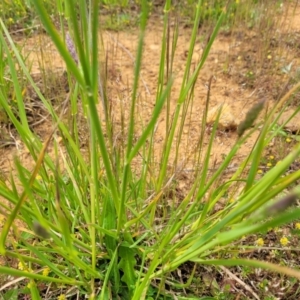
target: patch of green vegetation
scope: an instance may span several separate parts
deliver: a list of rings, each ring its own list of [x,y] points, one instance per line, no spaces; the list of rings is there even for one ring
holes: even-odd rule
[[[246,25],[249,29],[257,25],[262,17],[265,18],[265,11],[263,11],[261,2],[256,0],[245,1],[237,0],[228,1],[224,0],[202,0],[202,8],[200,20],[200,26],[208,24],[208,25],[213,21],[217,20],[220,14],[225,10],[225,15],[223,25],[223,29],[228,30],[232,29],[237,23],[239,27],[240,26],[245,26]],[[187,23],[192,25],[195,15],[195,8],[197,4],[197,0],[186,0],[177,2],[176,7],[180,15]],[[283,2],[279,0],[269,1],[269,5],[278,10],[279,10]]]
[[[37,21],[36,14],[31,1],[23,0],[16,0],[12,1],[6,0],[0,1],[0,16],[6,25],[9,30],[17,30],[22,29],[25,33],[27,29],[31,29],[32,26],[36,25],[35,22]],[[48,12],[50,16],[54,16],[57,12],[55,9],[55,5],[52,1],[48,0],[44,2],[45,8]]]
[[[15,129],[19,142],[34,163],[30,168],[20,157],[14,161],[12,173],[0,182],[0,196],[6,200],[0,202],[0,252],[7,260],[7,265],[0,267],[1,281],[12,281],[8,276],[19,277],[18,289],[3,291],[4,299],[29,296],[34,299],[46,298],[63,300],[69,297],[88,297],[92,299],[198,299],[236,299],[233,294],[238,276],[232,276],[231,267],[246,283],[242,285],[252,297],[251,282],[256,270],[268,270],[282,274],[280,278],[284,284],[288,277],[300,278],[296,254],[288,261],[281,260],[283,250],[298,246],[300,188],[295,184],[300,178],[299,169],[290,169],[300,156],[300,144],[295,138],[293,147],[280,156],[273,153],[264,158],[265,151],[276,136],[283,134],[275,119],[277,111],[283,114],[282,100],[265,117],[263,121],[257,121],[259,112],[248,114],[232,146],[217,167],[214,160],[213,145],[217,138],[220,110],[209,135],[205,127],[210,99],[210,88],[208,88],[206,106],[200,119],[189,178],[190,183],[181,189],[181,168],[188,158],[181,150],[186,142],[181,138],[188,110],[193,108],[194,94],[197,80],[223,22],[238,11],[238,1],[225,13],[221,8],[224,2],[216,1],[211,11],[207,4],[195,6],[195,14],[183,77],[175,100],[170,97],[176,73],[172,73],[179,29],[178,24],[169,28],[169,14],[172,10],[171,1],[166,1],[163,19],[163,34],[156,92],[149,118],[141,124],[137,110],[143,104],[139,88],[146,27],[150,12],[149,3],[142,0],[139,21],[141,31],[134,60],[134,78],[126,104],[126,114],[114,111],[100,71],[98,38],[99,28],[97,9],[93,13],[85,0],[72,1],[65,1],[65,12],[67,28],[74,40],[62,41],[67,38],[58,32],[48,10],[40,0],[32,0],[35,18],[39,17],[67,67],[69,86],[62,109],[58,111],[55,104],[33,79],[4,22],[0,22],[0,50],[5,60],[0,69],[12,86],[8,88],[3,80],[0,85],[0,105],[11,125]],[[47,113],[49,134],[41,137],[31,128],[23,91],[24,76]],[[216,19],[213,30],[203,46],[203,52],[198,62],[193,64],[192,59],[200,25],[206,20]],[[128,22],[127,14],[118,8],[128,9],[129,1],[101,1],[102,5],[117,7],[115,18],[121,18],[115,25],[114,20],[107,25],[116,29]],[[235,162],[238,153],[258,129],[259,134],[254,145],[238,164],[236,169],[226,177],[225,173]],[[157,154],[156,131],[161,119],[166,120],[161,153]],[[273,297],[268,294],[269,280],[264,278],[258,290],[261,297]],[[79,115],[80,113],[87,129],[84,133],[88,146],[82,148]],[[261,250],[269,245],[271,259],[267,262]],[[251,84],[256,75],[247,70],[246,77]],[[285,224],[293,224],[293,231],[288,232],[282,229]],[[292,88],[291,95],[300,87],[300,83]],[[249,253],[254,253],[258,259],[249,259]],[[285,140],[288,145],[292,142],[288,135]],[[257,176],[262,165],[267,168]],[[175,110],[171,113],[170,106],[175,103]],[[99,110],[99,96],[102,106]],[[21,70],[22,76],[16,74]]]
[[[102,0],[100,8],[101,14],[101,19],[102,27],[106,29],[118,31],[116,30],[124,30],[131,27],[138,25],[140,14],[141,5],[140,1],[129,1],[125,0],[107,1]],[[151,7],[151,1],[147,4]]]
[[[206,23],[204,22],[217,20],[220,15],[223,11],[228,1],[220,0],[216,0],[218,1],[203,1],[203,3],[200,20],[200,26]],[[190,21],[192,25],[194,21],[192,21],[195,17],[195,9],[197,5],[198,2],[194,0],[189,0],[185,1],[179,1],[177,5],[178,7],[178,12],[179,10],[182,17],[187,17]],[[236,9],[236,5],[234,2],[232,6],[231,4],[229,11],[226,14],[226,16],[224,22],[230,17],[230,14],[234,13]]]
[[[108,14],[105,18],[104,16],[104,21],[102,24],[103,28],[116,31],[119,30],[123,30],[127,28],[129,28],[136,25],[138,21],[138,17],[128,13],[126,11],[122,12],[117,12],[114,10],[110,9],[108,10]]]
[[[25,20],[29,18],[29,16],[30,10],[27,4],[27,1],[18,0],[14,1],[1,1],[0,6],[0,16],[10,29],[13,26],[21,26],[23,25]]]
[[[125,8],[128,7],[128,6],[130,2],[129,0],[101,0],[100,3],[101,4],[105,6],[105,5],[108,6],[117,6]]]

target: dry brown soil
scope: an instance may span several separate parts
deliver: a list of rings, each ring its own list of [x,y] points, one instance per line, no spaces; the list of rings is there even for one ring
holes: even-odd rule
[[[298,6],[295,11],[291,6],[290,11],[282,14],[272,31],[272,37],[265,43],[266,36],[256,30],[243,29],[229,33],[221,32],[213,45],[208,58],[200,74],[195,87],[193,99],[185,122],[181,147],[181,160],[183,161],[194,151],[201,126],[201,119],[206,99],[209,79],[213,76],[210,99],[207,132],[208,138],[218,108],[223,104],[223,110],[218,135],[215,140],[213,150],[214,162],[220,162],[224,156],[231,148],[237,137],[235,129],[237,125],[245,116],[250,107],[259,100],[266,99],[271,106],[284,93],[291,88],[293,84],[286,84],[289,77],[281,72],[282,68],[292,62],[294,70],[299,66],[300,21],[300,10]],[[106,31],[102,33],[104,51],[99,54],[103,62],[107,58],[108,70],[107,75],[109,100],[112,107],[114,121],[117,129],[120,122],[121,110],[128,117],[131,98],[131,89],[133,80],[134,58],[140,32],[136,29],[117,32]],[[136,115],[137,123],[145,125],[150,118],[155,102],[163,26],[161,17],[154,17],[150,20],[147,30],[144,45],[144,52]],[[40,79],[50,74],[55,78],[60,78],[65,68],[64,64],[47,35],[41,34],[17,43],[24,46],[22,51],[28,56],[26,61],[31,67],[31,73],[34,78]],[[171,101],[171,117],[176,107],[186,63],[190,39],[191,29],[180,25],[173,69],[175,80],[172,90]],[[3,174],[8,174],[12,157],[16,154],[21,157],[25,164],[28,153],[16,135],[15,142],[16,147],[1,148],[1,165]],[[156,155],[160,156],[166,132],[165,124],[166,116],[164,111],[159,121],[155,137]],[[199,30],[199,35],[195,48],[192,65],[193,69],[199,61],[206,43],[208,30]],[[49,122],[45,121],[34,128],[43,138],[49,134],[51,127]],[[60,97],[65,97],[63,88],[58,88],[56,80],[56,90],[50,81],[49,95],[53,97],[60,93]],[[240,152],[242,156],[247,154],[253,143],[255,135],[242,148]],[[139,135],[141,126],[137,125],[136,135]],[[187,169],[192,167],[192,163],[184,163]],[[120,137],[121,131],[120,126],[115,135]],[[293,110],[292,106],[285,115],[289,115]],[[297,126],[299,118],[293,124]],[[101,115],[101,104],[98,111]]]

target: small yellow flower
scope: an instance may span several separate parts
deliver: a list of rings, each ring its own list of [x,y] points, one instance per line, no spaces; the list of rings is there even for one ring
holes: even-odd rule
[[[234,201],[234,199],[232,197],[229,201],[229,203],[233,203]]]
[[[48,267],[47,267],[43,269],[42,275],[44,276],[48,276],[49,272],[50,272],[50,268]]]
[[[281,163],[281,160],[280,160],[275,164],[278,165]]]
[[[66,300],[66,296],[63,294],[62,294],[58,296],[57,300]]]
[[[236,0],[236,4],[239,4],[240,2],[240,0]]]
[[[29,289],[35,286],[35,282],[33,280],[29,280],[31,281],[27,284],[27,288],[29,288]]]
[[[259,169],[257,172],[258,174],[262,174],[263,172],[263,171]]]
[[[296,223],[295,226],[296,229],[300,229],[300,223]]]
[[[267,57],[269,60],[272,59],[272,56],[269,54]]]
[[[291,143],[289,142],[293,141],[289,138],[287,138],[286,141],[287,143]]]
[[[281,245],[283,246],[287,246],[289,242],[290,241],[286,238],[288,237],[282,237],[280,240]]]
[[[273,160],[274,158],[273,154],[272,156],[271,154],[269,157],[269,160]]]
[[[263,246],[264,244],[264,240],[261,238],[260,238],[256,240],[256,245],[259,246]]]
[[[24,264],[20,261],[18,264],[18,269],[20,270],[24,270],[25,268]]]
[[[27,268],[23,271],[30,273],[33,273],[33,270],[31,268]]]
[[[272,167],[272,163],[268,162],[270,163],[267,163],[267,167]]]

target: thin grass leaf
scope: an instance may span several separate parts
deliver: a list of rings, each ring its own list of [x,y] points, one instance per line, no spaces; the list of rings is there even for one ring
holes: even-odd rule
[[[142,57],[143,51],[143,47],[145,32],[148,16],[148,11],[149,9],[146,1],[142,1],[142,11],[140,25],[140,35],[137,50],[134,73],[134,80],[133,84],[131,101],[130,116],[129,126],[128,130],[126,152],[126,162],[130,156],[133,144],[134,131],[135,123],[135,114],[137,94],[140,75]],[[128,182],[128,178],[130,171],[130,164],[126,163],[124,167],[122,178],[121,192],[120,197],[120,203],[119,207],[117,211],[118,217],[117,229],[118,235],[128,219],[125,212],[125,207],[126,191]]]
[[[45,276],[29,272],[14,269],[10,267],[6,267],[0,266],[0,270],[1,274],[4,274],[12,276],[20,277],[24,277],[45,282],[52,282],[60,284],[75,285],[79,286],[84,285],[84,282],[75,280],[76,279],[70,279],[68,280],[60,278],[54,278],[49,276]]]
[[[234,228],[225,232],[215,235],[209,236],[210,232],[199,238],[195,238],[192,244],[182,250],[180,249],[177,250],[173,259],[169,260],[169,263],[166,263],[162,269],[155,274],[152,274],[151,278],[158,277],[167,272],[169,272],[175,269],[180,265],[188,261],[197,261],[202,255],[207,256],[207,250],[212,249],[219,245],[226,244],[238,239],[245,235],[264,230],[268,228],[281,225],[294,220],[299,216],[300,210],[299,208],[291,212],[287,212],[280,215],[267,222],[251,225],[247,223],[244,224],[238,228]]]
[[[182,82],[182,84],[179,97],[174,115],[173,122],[168,136],[168,140],[167,145],[165,149],[158,179],[157,184],[157,191],[161,188],[165,179],[166,175],[167,166],[169,159],[171,148],[174,140],[175,130],[178,123],[178,119],[181,111],[181,106],[184,102],[191,88],[194,84],[198,76],[200,71],[204,64],[210,51],[212,45],[214,41],[221,26],[224,16],[224,10],[220,15],[218,21],[208,42],[205,48],[200,62],[197,66],[196,69],[189,80],[187,80],[188,73],[190,72],[191,65],[191,58],[193,51],[199,24],[201,14],[202,2],[203,1],[199,0],[198,2],[193,30],[191,37],[190,47],[184,76]]]
[[[118,249],[116,248],[111,257],[111,259],[107,270],[106,273],[103,283],[102,290],[101,288],[101,293],[99,299],[102,300],[106,300],[107,294],[107,288],[110,276],[111,276],[111,273],[116,263],[118,251]]]
[[[19,132],[20,132],[29,139],[32,138],[32,133],[31,133],[27,119],[24,101],[23,97],[23,93],[20,85],[15,64],[13,61],[12,56],[7,44],[3,38],[2,34],[0,34],[0,41],[7,59],[8,60],[9,68],[13,83],[14,89],[14,94],[16,97],[18,109],[18,115],[20,119],[20,126],[19,126],[18,122],[15,121],[15,125]],[[0,23],[3,30],[7,32],[7,29],[3,23],[1,19],[0,18]],[[2,101],[5,103],[8,100],[6,98],[6,101]],[[6,108],[6,112],[8,110],[7,106]],[[12,120],[16,119],[14,118],[14,116]],[[10,113],[10,117],[12,116]]]
[[[152,117],[148,124],[141,135],[141,136],[131,151],[127,159],[127,163],[129,164],[136,155],[142,146],[144,146],[147,138],[151,132],[153,130],[159,116],[167,98],[167,96],[171,89],[174,80],[170,80],[168,83],[166,88],[156,103],[155,107],[153,111]]]
[[[32,0],[38,13],[43,24],[52,40],[56,46],[61,55],[65,61],[67,65],[67,66],[74,76],[79,83],[83,86],[85,86],[85,82],[80,71],[68,50],[67,49],[62,39],[56,30],[55,27],[51,21],[49,16],[42,2],[38,0]]]
[[[71,280],[71,278],[67,276],[53,263],[49,260],[49,256],[47,254],[49,253],[44,254],[37,248],[33,246],[26,242],[26,247],[33,253],[37,256],[36,257],[40,260],[42,266],[46,266],[50,268],[52,272],[56,274],[56,276],[65,280]],[[54,257],[53,258],[54,260]],[[27,261],[27,258],[26,259]]]
[[[1,254],[5,254],[5,243],[9,230],[19,211],[21,207],[26,200],[27,198],[27,194],[25,190],[24,190],[16,206],[11,214],[8,218],[3,226],[3,227],[0,238],[0,252]],[[31,187],[33,184],[40,169],[43,162],[44,158],[46,152],[53,135],[54,131],[49,135],[49,136],[44,144],[44,145],[40,153],[36,164],[29,181],[28,183],[28,187]]]
[[[30,288],[31,298],[31,299],[36,300],[37,300],[41,299],[38,288],[37,289],[37,285],[35,281],[34,280],[30,280],[29,284],[26,286]]]
[[[279,273],[284,274],[288,276],[296,278],[300,281],[300,272],[296,270],[283,266],[267,262],[266,262],[255,260],[239,259],[221,260],[206,260],[198,259],[193,261],[206,265],[212,265],[233,266],[247,266],[256,268],[260,268],[273,271]]]

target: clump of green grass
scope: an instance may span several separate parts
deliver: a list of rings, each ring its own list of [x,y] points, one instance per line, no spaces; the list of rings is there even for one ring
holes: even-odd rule
[[[2,1],[0,4],[0,9],[1,17],[6,24],[7,24],[8,28],[10,28],[19,24],[24,21],[27,16],[28,12],[28,8],[24,1]]]
[[[272,18],[264,18],[263,14],[265,14],[269,5],[276,9],[280,9],[282,2],[277,0],[273,1],[269,1],[269,3],[261,3],[255,0],[248,1],[236,0],[229,1],[223,0],[202,0],[202,9],[199,26],[204,26],[209,25],[211,21],[218,19],[221,14],[225,11],[224,22],[223,20],[222,30],[231,30],[241,26],[249,28],[253,28],[259,25],[264,20],[274,21]],[[192,24],[195,16],[195,8],[198,2],[195,0],[187,0],[185,1],[178,1],[175,6],[175,9],[178,8],[178,12],[183,19],[188,23]]]
[[[195,283],[202,288],[203,281],[197,282],[196,267],[218,270],[232,266],[241,266],[266,269],[300,279],[300,271],[273,263],[246,258],[233,254],[240,251],[239,241],[244,237],[263,232],[297,220],[300,210],[294,203],[300,195],[300,187],[294,187],[288,197],[281,194],[300,178],[298,169],[287,175],[286,170],[300,155],[299,144],[261,178],[256,177],[264,150],[281,128],[276,127],[275,108],[270,111],[263,123],[244,127],[242,133],[220,165],[210,175],[209,170],[221,110],[218,115],[209,137],[206,132],[206,120],[210,97],[209,91],[200,126],[195,163],[190,186],[179,202],[173,192],[179,184],[176,171],[183,159],[181,151],[182,133],[187,111],[192,104],[194,86],[225,17],[225,12],[221,12],[206,44],[201,58],[195,69],[190,68],[202,12],[202,1],[198,1],[186,64],[174,113],[170,118],[171,91],[175,74],[171,71],[177,43],[178,25],[173,28],[173,37],[169,33],[169,15],[172,1],[166,1],[164,12],[162,45],[155,103],[149,122],[144,125],[139,135],[135,136],[138,119],[136,113],[144,40],[149,14],[148,1],[141,1],[140,32],[136,55],[128,123],[122,128],[127,141],[116,145],[113,117],[110,111],[98,60],[99,38],[99,1],[89,2],[78,0],[76,9],[72,1],[66,1],[64,11],[77,55],[78,61],[62,33],[58,32],[42,2],[34,0],[34,7],[44,27],[66,64],[71,84],[62,112],[69,108],[72,122],[66,122],[36,85],[4,23],[1,20],[0,46],[7,59],[16,96],[18,115],[10,109],[6,90],[0,86],[0,103],[35,163],[32,169],[26,168],[19,159],[15,159],[15,169],[8,181],[0,181],[0,194],[7,202],[1,202],[2,228],[0,239],[0,251],[3,256],[14,261],[14,266],[0,266],[0,273],[23,278],[23,289],[17,293],[30,294],[33,299],[43,298],[45,283],[49,286],[47,296],[60,299],[75,296],[87,296],[91,299],[137,299],[166,298],[175,291],[179,298],[186,299],[185,290]],[[42,140],[29,127],[19,79],[16,75],[16,65],[21,69],[50,115],[52,129],[46,140]],[[252,151],[225,183],[222,177],[241,147],[259,127],[260,133]],[[166,106],[166,130],[162,155],[154,158],[156,125]],[[75,117],[81,105],[86,120],[88,143],[88,155],[84,155],[79,139],[79,125]],[[192,265],[189,276],[183,283],[175,275],[188,264]],[[232,200],[216,209],[222,198],[226,198],[237,187],[242,187]],[[107,119],[101,120],[98,113],[99,93]],[[229,291],[227,286],[223,291],[216,292],[219,298],[228,297]],[[205,297],[194,288],[191,297]],[[288,95],[278,102],[279,108],[289,100]],[[140,162],[138,170],[132,166],[135,159]],[[16,220],[22,223],[21,228],[16,226]],[[299,83],[290,93],[299,89]],[[175,158],[170,154],[175,150]],[[268,215],[271,207],[273,214]]]
[[[0,16],[2,20],[6,25],[8,29],[12,31],[23,32],[29,32],[35,27],[36,15],[32,4],[30,1],[22,0],[17,0],[15,1],[1,1],[0,6]],[[56,11],[52,1],[44,1],[45,8],[46,8],[50,16],[54,16],[57,11]]]
[[[137,25],[139,17],[140,12],[141,2],[139,1],[135,1],[121,0],[113,1],[109,0],[109,1],[104,0],[100,1],[101,19],[101,23],[103,28],[111,30],[124,30]],[[151,7],[152,1],[148,2],[149,7]]]

